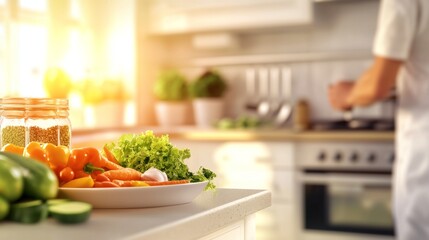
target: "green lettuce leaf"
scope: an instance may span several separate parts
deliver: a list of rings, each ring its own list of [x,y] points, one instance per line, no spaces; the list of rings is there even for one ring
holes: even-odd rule
[[[143,173],[150,168],[154,167],[166,173],[169,180],[174,180],[189,179],[194,182],[210,181],[206,188],[207,189],[214,189],[215,187],[212,181],[216,175],[214,172],[202,167],[195,173],[190,172],[188,167],[183,160],[190,158],[191,154],[189,149],[179,149],[175,147],[170,143],[168,135],[164,135],[159,137],[155,136],[152,131],[147,131],[140,134],[124,134],[115,142],[107,143],[106,146],[117,159],[121,166],[137,170]]]

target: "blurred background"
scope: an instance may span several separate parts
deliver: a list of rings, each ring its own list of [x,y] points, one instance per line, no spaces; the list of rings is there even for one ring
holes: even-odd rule
[[[354,80],[371,64],[373,39],[377,24],[380,0],[90,0],[0,0],[0,97],[60,97],[69,99],[74,146],[99,146],[125,132],[140,132],[146,129],[154,130],[156,134],[169,134],[173,143],[179,147],[191,149],[192,156],[187,163],[194,170],[203,165],[217,173],[217,187],[256,188],[270,189],[273,199],[271,207],[258,213],[257,228],[258,239],[392,240],[394,233],[390,199],[391,191],[390,180],[394,154],[394,101],[386,101],[367,108],[353,109],[352,118],[344,118],[344,113],[331,109],[327,97],[328,85],[340,80]],[[328,171],[341,174],[328,179],[316,174]]]
[[[71,117],[74,129],[101,127],[144,125],[151,126],[160,124],[154,104],[160,100],[154,90],[156,84],[163,72],[175,70],[187,84],[195,80],[208,69],[215,69],[229,86],[221,95],[225,101],[222,117],[234,119],[251,115],[268,120],[273,120],[275,116],[264,116],[263,109],[256,110],[263,99],[278,103],[286,99],[291,105],[305,99],[310,105],[310,120],[326,120],[340,118],[342,113],[331,110],[326,98],[326,88],[330,83],[343,79],[355,79],[370,63],[372,41],[376,25],[378,1],[370,0],[305,1],[281,0],[200,1],[174,1],[64,0],[60,1],[38,0],[0,0],[0,96],[45,97],[65,97],[70,99]],[[355,114],[359,117],[382,118],[390,107],[379,104],[369,109],[357,109]],[[290,92],[282,92],[282,83],[287,70],[293,86]],[[183,123],[172,124],[189,125],[195,123],[191,109]],[[105,112],[124,114],[111,114],[107,120],[96,116]],[[175,100],[192,100],[190,95]]]

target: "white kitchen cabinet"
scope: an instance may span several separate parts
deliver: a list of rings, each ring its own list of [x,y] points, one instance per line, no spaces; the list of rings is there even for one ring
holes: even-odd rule
[[[234,30],[255,29],[260,28],[303,25],[311,23],[313,19],[313,5],[311,0],[206,0],[151,0],[149,7],[149,33],[154,34],[170,34],[198,32]]]
[[[259,212],[256,217],[257,239],[266,240],[291,240],[295,239],[295,235],[298,212],[296,200],[297,183],[296,182],[296,171],[294,159],[294,144],[289,142],[252,141],[248,142],[220,142],[210,141],[204,142],[181,140],[172,140],[173,144],[180,148],[190,148],[192,156],[186,162],[193,172],[200,166],[204,166],[216,172],[217,176],[215,182],[218,187],[227,188],[254,189],[266,189],[271,192],[272,200],[272,206]]]
[[[209,235],[199,239],[197,240],[251,240],[255,239],[255,227],[254,222],[255,214],[251,214],[253,215],[248,216],[244,219],[239,221],[213,233]]]

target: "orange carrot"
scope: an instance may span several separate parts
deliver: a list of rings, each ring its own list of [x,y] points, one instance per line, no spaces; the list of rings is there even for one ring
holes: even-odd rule
[[[92,187],[98,188],[113,187],[121,187],[115,183],[108,181],[96,181],[95,183],[94,181],[94,186]]]
[[[104,172],[104,171],[95,170],[91,172],[90,175],[94,180],[95,181],[100,174]]]
[[[149,186],[145,181],[133,180],[113,180],[113,182],[121,187],[142,187]]]
[[[110,180],[107,176],[100,174],[99,174],[95,177],[95,181],[100,182],[106,181],[110,181]]]
[[[113,154],[107,147],[106,144],[103,148],[103,150],[106,155],[107,159],[111,162],[115,163],[115,164],[119,165],[119,162],[118,161]]]
[[[106,177],[111,180],[140,180],[142,175],[142,173],[134,169],[128,168],[121,168],[123,169],[114,170],[110,170],[105,172],[99,175],[103,175]]]
[[[99,162],[102,167],[107,169],[110,170],[116,170],[123,169],[123,167],[118,164],[115,163],[109,160],[105,157],[100,155],[100,157]]]
[[[184,179],[182,180],[173,180],[160,182],[154,181],[145,181],[148,185],[153,186],[171,185],[180,184],[185,184],[190,182],[190,180]]]
[[[88,162],[93,164],[96,167],[105,168],[109,170],[115,170],[123,168],[119,165],[112,162],[108,160],[103,156],[102,156],[96,148],[88,147],[85,148],[85,149],[87,153]]]

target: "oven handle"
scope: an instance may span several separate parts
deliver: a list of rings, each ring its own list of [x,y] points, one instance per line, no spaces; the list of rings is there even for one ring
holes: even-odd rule
[[[379,186],[380,185],[386,186],[390,186],[392,181],[391,176],[387,175],[360,174],[352,174],[354,175],[346,174],[337,174],[339,173],[331,174],[332,173],[326,174],[316,174],[312,173],[310,174],[306,173],[300,175],[301,182],[305,183],[320,184],[339,184],[337,183],[346,184],[356,184],[375,185]]]

